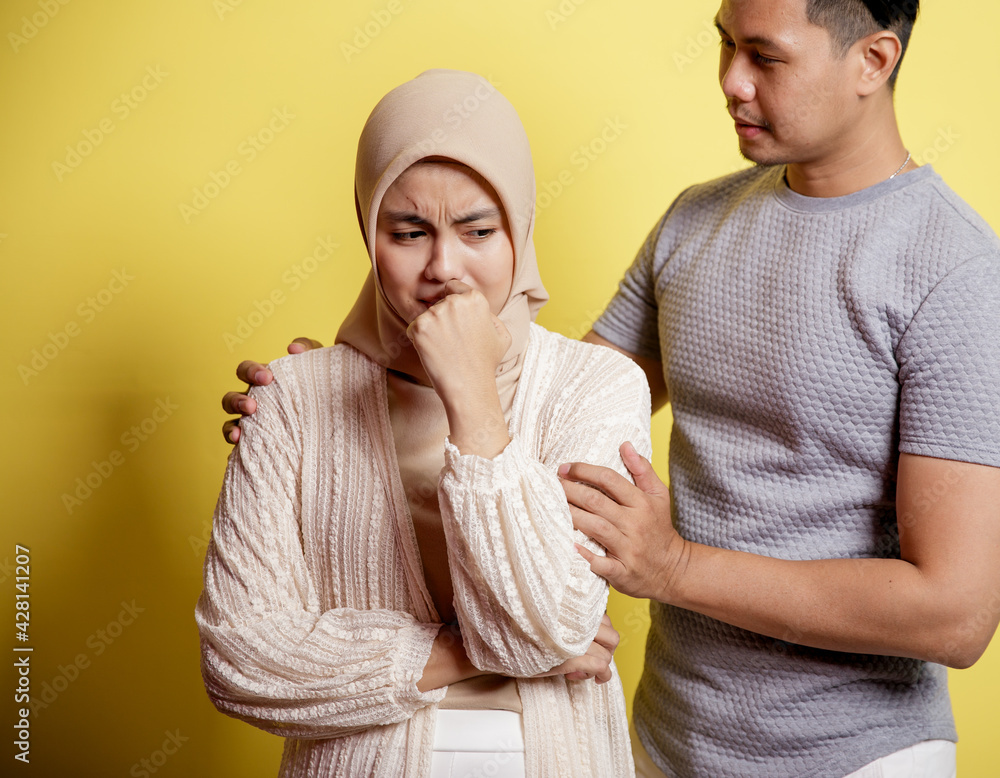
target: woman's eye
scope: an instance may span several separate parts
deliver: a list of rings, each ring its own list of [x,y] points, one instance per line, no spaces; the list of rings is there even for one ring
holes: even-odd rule
[[[404,241],[415,240],[425,235],[425,231],[411,231],[409,232],[399,232],[393,233],[394,237],[398,240]]]
[[[495,233],[497,229],[493,228],[484,228],[471,231],[472,237],[477,238],[486,238]]]

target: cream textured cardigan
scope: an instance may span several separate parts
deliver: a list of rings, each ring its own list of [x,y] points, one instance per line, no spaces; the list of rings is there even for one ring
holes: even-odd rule
[[[428,774],[436,707],[446,689],[422,693],[416,688],[440,625],[426,585],[398,469],[388,415],[384,369],[346,344],[282,358],[271,365],[275,381],[253,390],[258,412],[243,421],[240,443],[231,454],[215,516],[196,616],[202,639],[202,669],[208,693],[219,710],[287,738],[280,776],[422,777]],[[564,338],[533,324],[509,423],[512,442],[494,460],[462,455],[447,441],[439,495],[460,627],[469,657],[478,668],[517,677],[524,719],[527,774],[533,778],[608,778],[633,775],[622,686],[617,675],[604,685],[562,677],[527,678],[586,651],[597,631],[609,589],[572,546],[585,540],[575,529],[555,470],[562,462],[583,461],[609,466],[626,474],[617,449],[626,439],[648,457],[650,398],[644,375],[630,360],[609,349]]]

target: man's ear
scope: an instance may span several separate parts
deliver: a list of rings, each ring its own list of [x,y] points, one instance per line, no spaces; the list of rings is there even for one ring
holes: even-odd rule
[[[857,85],[857,93],[861,98],[875,93],[887,83],[902,55],[902,45],[896,34],[887,30],[881,30],[858,41],[853,48],[852,55],[857,57],[861,70]]]

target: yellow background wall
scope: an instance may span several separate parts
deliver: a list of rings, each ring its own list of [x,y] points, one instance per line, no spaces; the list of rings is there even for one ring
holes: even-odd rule
[[[42,776],[274,776],[281,741],[215,712],[202,691],[193,618],[209,521],[229,450],[220,434],[219,400],[240,358],[276,358],[290,339],[303,333],[330,342],[367,268],[351,201],[355,138],[373,104],[390,88],[429,67],[467,68],[490,76],[519,110],[533,144],[541,205],[536,246],[553,300],[539,318],[548,327],[576,337],[588,329],[652,224],[682,187],[743,167],[716,80],[715,2],[572,0],[496,3],[467,0],[99,2],[76,0],[6,0],[0,9],[0,264],[2,275],[0,394],[3,418],[0,595],[8,619],[0,773]],[[996,88],[1000,57],[988,41],[1000,24],[1000,5],[979,2],[928,2],[901,77],[897,100],[905,139],[920,161],[929,161],[995,228],[999,228]],[[962,777],[999,775],[993,737],[1000,726],[1000,649],[995,645],[974,669],[952,675]],[[31,692],[43,705],[31,719],[31,764],[14,764],[10,734],[18,706],[13,700],[15,542],[31,549]],[[624,637],[618,660],[630,696],[637,680],[647,616],[644,604],[618,597],[612,613]],[[664,472],[669,419],[654,419],[657,467]]]

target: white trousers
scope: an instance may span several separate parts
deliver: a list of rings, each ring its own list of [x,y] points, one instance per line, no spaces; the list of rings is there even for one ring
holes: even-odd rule
[[[955,743],[943,740],[928,740],[880,758],[844,778],[956,778],[956,748]],[[640,741],[634,727],[629,727],[636,770],[636,778],[666,778],[665,774],[655,765]]]
[[[525,778],[523,726],[521,714],[503,710],[437,710],[430,777],[435,778]]]
[[[957,770],[956,765],[956,743],[944,740],[927,740],[881,758],[850,774],[847,778],[955,778]]]

